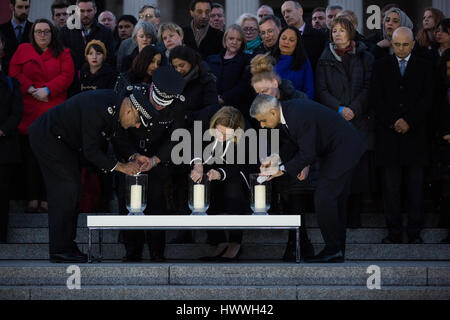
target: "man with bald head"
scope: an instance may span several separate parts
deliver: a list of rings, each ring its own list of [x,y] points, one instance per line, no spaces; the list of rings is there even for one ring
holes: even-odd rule
[[[117,20],[115,15],[110,11],[104,11],[99,15],[98,20],[98,22],[111,30],[113,33],[117,24]]]
[[[386,244],[393,244],[402,243],[403,231],[406,231],[408,236],[408,242],[415,244],[424,243],[419,234],[423,227],[423,196],[424,168],[428,161],[427,119],[432,100],[432,65],[414,54],[413,50],[415,43],[411,28],[401,27],[394,32],[392,41],[393,55],[379,60],[375,62],[371,95],[372,108],[375,112],[376,134],[376,161],[382,170],[382,180],[383,202],[389,234],[382,242]],[[403,230],[402,215],[402,183],[403,177],[406,182],[406,190],[407,199],[405,208],[408,213],[408,227]]]
[[[305,22],[303,18],[303,7],[299,2],[295,1],[285,1],[281,7],[281,11],[284,19],[287,25],[292,26],[296,28],[302,33],[303,39],[304,44],[306,52],[313,68],[314,69],[324,49],[328,39],[327,33],[323,31],[313,28],[311,24]]]

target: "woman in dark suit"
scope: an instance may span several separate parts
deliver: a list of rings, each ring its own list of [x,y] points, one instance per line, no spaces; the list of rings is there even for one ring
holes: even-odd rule
[[[23,112],[23,104],[21,91],[19,82],[14,78],[8,77],[2,70],[0,61],[0,94],[2,101],[0,105],[0,197],[0,243],[7,243],[7,232],[9,208],[9,202],[10,200],[9,193],[11,189],[12,178],[14,170],[12,165],[21,162],[20,143],[18,131],[18,126],[21,121]],[[3,35],[0,32],[0,59],[1,59],[5,43]]]
[[[208,213],[213,214],[225,213],[228,214],[235,214],[250,213],[249,192],[248,178],[250,173],[258,171],[257,159],[252,165],[247,139],[240,137],[236,130],[244,130],[248,127],[244,117],[240,111],[233,107],[223,107],[211,118],[210,125],[215,142],[214,147],[209,158],[205,159],[193,159],[193,167],[190,177],[195,182],[199,181],[205,172],[211,183],[211,204]],[[237,259],[241,252],[242,231],[229,231],[228,241],[225,233],[221,231],[208,232],[210,240],[217,245],[213,255],[201,259],[210,260],[231,261]],[[237,161],[241,143],[246,143],[245,164],[241,164]],[[230,154],[234,156],[230,164]],[[217,164],[222,162],[223,165]]]
[[[345,119],[353,124],[368,142],[369,150],[373,150],[374,144],[374,134],[371,128],[371,120],[369,109],[368,98],[374,57],[369,53],[365,44],[355,40],[356,31],[354,26],[347,18],[339,17],[332,22],[330,32],[331,42],[324,52],[319,60],[316,72],[316,92],[318,101],[338,113]],[[370,192],[369,173],[370,153],[366,152],[353,172],[352,191],[349,200],[348,227],[359,227],[361,210],[362,194]]]
[[[250,120],[249,113],[249,108],[253,95],[251,94],[249,65],[251,56],[244,53],[246,48],[245,35],[239,25],[232,25],[227,28],[223,38],[223,43],[224,49],[220,54],[209,56],[206,60],[212,73],[216,76],[217,82],[218,99],[220,104],[233,106],[240,110],[246,119]]]

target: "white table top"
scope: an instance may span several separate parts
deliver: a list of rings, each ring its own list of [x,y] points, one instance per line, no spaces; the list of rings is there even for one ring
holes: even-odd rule
[[[144,216],[120,216],[116,215],[112,216],[87,216],[87,228],[106,228],[110,227],[114,228],[127,227],[299,227],[301,223],[300,215],[269,215],[263,216],[241,215],[219,215],[197,216],[184,215]]]

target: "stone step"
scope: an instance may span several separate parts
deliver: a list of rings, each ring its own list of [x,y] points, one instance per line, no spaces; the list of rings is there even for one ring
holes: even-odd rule
[[[70,264],[52,264],[47,261],[0,261],[0,300],[71,300],[75,299],[118,300],[259,300],[294,300],[347,299],[370,300],[377,299],[422,300],[431,299],[450,300],[450,262],[413,261],[409,262],[359,261],[328,265],[318,264],[272,263],[182,263],[150,263],[128,264],[109,262],[79,265],[81,290],[69,290],[66,284],[73,273],[69,268]],[[381,289],[370,291],[367,287],[368,278],[374,273],[368,269],[376,265],[379,269]]]
[[[371,244],[347,244],[346,258],[350,260],[450,260],[450,245],[436,244],[408,245],[409,244],[393,245]],[[48,244],[0,244],[0,260],[43,260],[48,259]],[[285,249],[285,244],[243,244],[241,260],[281,260]],[[191,260],[212,254],[214,247],[204,244],[186,244],[182,245],[170,244],[166,248],[165,257],[170,260]],[[120,260],[125,254],[125,250],[123,244],[103,244],[103,255],[104,259],[113,260]],[[148,260],[148,250],[145,245],[143,252],[143,258]],[[87,253],[88,244],[80,244],[80,249]],[[94,244],[92,254],[98,256],[98,246]],[[323,247],[323,245],[318,244],[314,245],[317,254]]]
[[[18,213],[12,213],[9,217],[9,226],[12,228],[41,228],[48,227],[48,219],[47,214],[34,213],[30,214]],[[366,213],[361,215],[362,228],[385,228],[386,224],[384,216],[382,213]],[[439,215],[430,213],[425,215],[425,222],[424,224],[425,228],[435,228],[439,227]],[[306,223],[307,227],[318,227],[316,215],[313,213],[306,213]],[[113,215],[111,214],[84,214],[79,215],[78,224],[79,227],[86,227],[87,223],[87,215]],[[405,215],[404,223],[406,226],[407,220]]]
[[[0,300],[134,300],[228,300],[285,300],[372,300],[450,300],[450,287],[405,286],[385,287],[380,290],[369,290],[365,287],[351,286],[222,286],[218,287],[214,286],[84,286],[79,290],[69,290],[64,286],[27,286],[23,287],[0,287]],[[220,314],[218,310],[211,309],[211,314]],[[236,305],[236,302],[229,302],[230,305]]]
[[[40,243],[44,244],[48,243],[48,228],[10,228],[8,231],[8,243],[12,244],[33,243],[39,244]],[[288,231],[282,230],[245,230],[243,233],[243,243],[285,244],[288,237]],[[381,243],[382,239],[387,236],[387,230],[378,228],[376,229],[369,229],[364,228],[360,229],[347,229],[347,243],[352,244],[377,244]],[[448,229],[424,229],[421,234],[425,243],[430,244],[439,244],[441,240],[447,236]],[[115,230],[105,230],[103,233],[103,243],[108,243],[113,244],[118,242],[119,236],[119,231]],[[319,228],[308,228],[308,235],[312,242],[318,244],[323,244],[323,239]],[[79,243],[88,243],[88,228],[78,228],[76,241]],[[194,232],[195,243],[205,243],[207,239],[207,235],[205,231],[198,230]],[[176,231],[167,231],[166,240],[170,243],[180,234]],[[93,243],[97,243],[98,239],[98,232],[93,230]]]
[[[383,261],[358,261],[327,265],[321,264],[269,263],[248,263],[244,262],[230,263],[173,262],[167,263],[116,263],[107,261],[102,263],[84,264],[79,265],[82,285],[235,285],[269,286],[308,285],[365,286],[370,274],[367,271],[370,265],[380,267],[381,282],[382,286],[450,286],[450,262],[412,261],[387,262]],[[70,264],[54,264],[47,261],[0,261],[0,286],[51,285],[65,285],[68,277],[73,273],[67,271]]]

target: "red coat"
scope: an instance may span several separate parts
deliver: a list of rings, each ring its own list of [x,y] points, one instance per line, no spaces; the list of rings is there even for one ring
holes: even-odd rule
[[[28,134],[28,128],[38,117],[51,108],[60,104],[67,99],[67,90],[71,84],[74,78],[74,64],[69,49],[65,49],[56,59],[51,50],[47,50],[40,56],[31,44],[26,43],[19,46],[10,63],[9,73],[11,77],[15,77],[20,81],[24,105],[24,111],[22,120],[19,126],[19,130],[20,134]],[[49,89],[50,93],[48,97],[48,102],[42,102],[35,99],[27,92],[31,85],[37,88],[41,88],[45,86]]]

